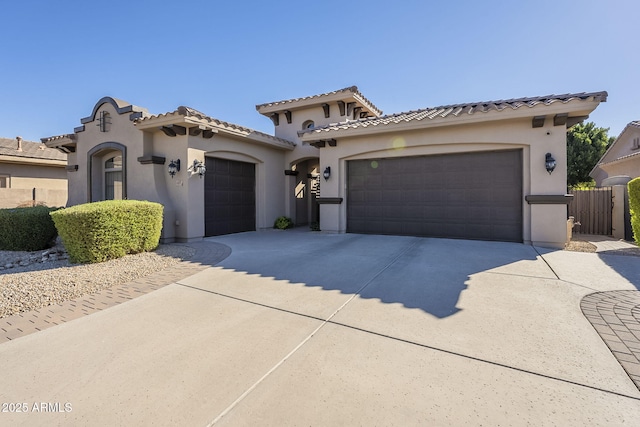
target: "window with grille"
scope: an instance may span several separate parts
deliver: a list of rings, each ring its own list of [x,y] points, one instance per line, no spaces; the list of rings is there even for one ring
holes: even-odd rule
[[[122,165],[122,156],[115,156],[105,161],[104,167],[105,179],[105,200],[118,200],[122,199],[123,192],[122,191],[123,174]]]

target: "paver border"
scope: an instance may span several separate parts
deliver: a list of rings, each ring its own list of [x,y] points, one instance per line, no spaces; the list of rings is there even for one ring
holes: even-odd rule
[[[608,347],[639,390],[640,390],[640,290],[618,290],[592,293],[586,296],[580,301],[581,310]]]

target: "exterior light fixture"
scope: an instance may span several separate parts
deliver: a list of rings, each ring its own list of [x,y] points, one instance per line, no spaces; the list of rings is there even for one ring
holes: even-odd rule
[[[556,166],[556,159],[554,158],[553,157],[551,153],[546,153],[545,160],[545,167],[548,173],[551,174],[554,170]]]
[[[328,166],[327,166],[324,171],[323,174],[324,179],[327,180],[328,180],[331,174],[331,168]]]
[[[201,161],[194,159],[193,163],[192,164],[188,169],[188,170],[191,174],[192,175],[198,174],[201,178],[205,175],[206,171],[206,169],[205,164]]]
[[[168,166],[168,172],[172,179],[174,177],[176,173],[180,171],[180,161],[179,159],[177,160],[171,160]]]

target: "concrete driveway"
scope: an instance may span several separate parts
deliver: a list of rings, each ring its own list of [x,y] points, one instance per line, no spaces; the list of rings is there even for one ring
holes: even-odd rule
[[[640,262],[638,258],[547,250],[519,244],[386,236],[336,235],[289,230],[237,234],[207,239],[203,244],[227,244],[233,252],[216,266],[124,304],[0,345],[0,400],[4,406],[26,403],[27,413],[0,412],[0,425],[396,425],[640,425],[640,392],[581,311],[580,302],[584,296],[599,291],[640,288]]]

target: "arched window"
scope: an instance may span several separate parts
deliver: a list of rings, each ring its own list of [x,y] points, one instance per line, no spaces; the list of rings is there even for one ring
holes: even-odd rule
[[[312,120],[308,120],[304,122],[302,126],[302,130],[313,129],[314,127],[314,123]]]
[[[122,185],[123,181],[122,158],[121,154],[107,159],[104,163],[104,171],[105,193],[105,200],[119,200],[123,198],[123,189]]]

